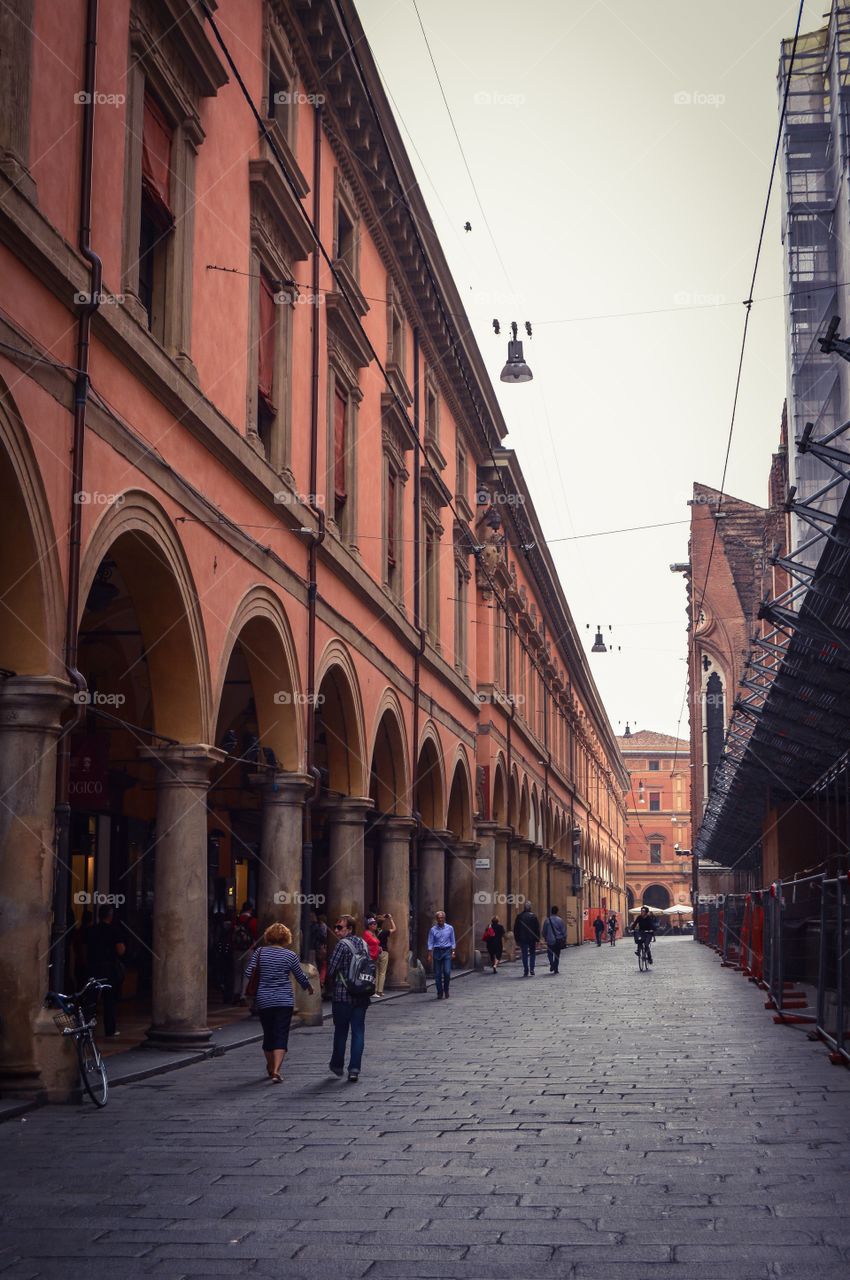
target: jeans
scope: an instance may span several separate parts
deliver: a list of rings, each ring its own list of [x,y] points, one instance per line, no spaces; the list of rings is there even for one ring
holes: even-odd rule
[[[433,970],[438,994],[448,993],[451,975],[451,947],[436,947],[433,952]]]
[[[547,950],[548,960],[553,972],[558,972],[559,970],[560,948],[555,948],[547,946]]]
[[[332,1005],[332,1015],[334,1026],[333,1050],[329,1066],[336,1071],[344,1068],[345,1053],[349,1030],[351,1031],[351,1044],[348,1071],[360,1072],[365,1040],[365,1024],[367,1005],[356,1005],[336,1000]]]
[[[523,968],[525,974],[535,974],[536,946],[533,942],[521,941],[520,945]]]

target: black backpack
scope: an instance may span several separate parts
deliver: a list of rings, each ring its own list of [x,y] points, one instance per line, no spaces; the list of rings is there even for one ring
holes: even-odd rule
[[[374,962],[370,957],[365,944],[361,944],[362,950],[350,945],[351,958],[346,972],[341,974],[343,983],[348,993],[356,1001],[365,1002],[376,992],[376,967]]]

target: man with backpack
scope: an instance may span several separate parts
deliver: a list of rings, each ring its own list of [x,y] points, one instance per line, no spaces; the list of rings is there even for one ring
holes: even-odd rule
[[[334,926],[336,944],[328,963],[327,982],[333,982],[332,999],[332,1015],[334,1027],[333,1051],[329,1065],[330,1072],[339,1078],[344,1075],[345,1052],[350,1030],[351,1042],[348,1069],[348,1080],[353,1083],[359,1079],[365,1040],[365,1024],[366,1012],[376,988],[376,968],[363,939],[356,935],[356,922],[351,915],[340,915]]]
[[[559,973],[560,954],[567,944],[567,934],[565,921],[560,917],[558,906],[552,906],[543,926],[543,937],[546,944],[550,970],[554,975]]]

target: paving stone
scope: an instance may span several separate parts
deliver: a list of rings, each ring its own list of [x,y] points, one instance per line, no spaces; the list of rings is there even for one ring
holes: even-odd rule
[[[850,1226],[843,1215],[850,1162],[850,1074],[831,1068],[821,1047],[772,1022],[759,992],[688,940],[661,940],[652,986],[639,989],[630,948],[569,952],[570,984],[521,983],[508,966],[497,990],[479,974],[458,982],[450,1004],[409,997],[369,1013],[363,1076],[357,1090],[326,1076],[330,1027],[294,1033],[283,1091],[257,1087],[258,1051],[253,1045],[115,1092],[105,1112],[86,1107],[42,1109],[5,1125],[0,1157],[0,1280],[66,1280],[72,1275],[120,1280],[243,1273],[252,1280],[319,1280],[343,1270],[354,1280],[501,1280],[531,1273],[539,1280],[773,1280],[782,1277],[850,1278]],[[671,1041],[669,1008],[682,1011]]]

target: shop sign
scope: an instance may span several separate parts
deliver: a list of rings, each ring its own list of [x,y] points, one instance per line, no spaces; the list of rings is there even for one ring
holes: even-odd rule
[[[106,734],[86,734],[73,737],[71,752],[69,798],[71,809],[77,811],[91,811],[108,809],[108,781],[109,739]]]

